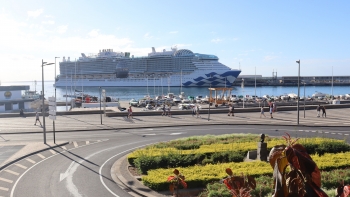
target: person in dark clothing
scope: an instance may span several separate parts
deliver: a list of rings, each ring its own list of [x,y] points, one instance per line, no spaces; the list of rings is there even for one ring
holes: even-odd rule
[[[325,106],[322,106],[322,117],[325,117],[326,119],[326,111]]]
[[[25,117],[24,114],[23,109],[20,109],[20,115],[21,117]]]

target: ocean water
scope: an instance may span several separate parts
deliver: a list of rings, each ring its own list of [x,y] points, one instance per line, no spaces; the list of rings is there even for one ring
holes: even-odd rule
[[[106,95],[112,97],[122,100],[138,99],[142,98],[146,95],[153,97],[160,95],[165,95],[169,92],[173,93],[177,95],[183,92],[188,96],[196,96],[200,95],[204,96],[209,95],[208,87],[186,87],[182,87],[152,86],[147,87],[101,87],[106,90]],[[296,95],[298,90],[297,86],[284,87],[282,86],[262,86],[257,88],[251,87],[234,87],[231,94],[242,95],[258,95],[256,96],[271,95],[278,96],[284,94],[295,93]],[[84,87],[80,86],[72,87],[57,87],[56,92],[58,101],[66,101],[65,94],[74,94],[74,90],[83,90],[85,94],[99,97],[100,92],[99,87]],[[305,96],[310,96],[316,92],[321,92],[327,94],[332,94],[332,86],[305,86]],[[15,81],[13,82],[1,82],[1,85],[30,85],[30,89],[40,92],[42,89],[42,85],[41,80],[36,83],[32,81]],[[55,91],[54,82],[52,81],[44,81],[44,89],[45,97],[53,96]],[[333,95],[339,95],[350,94],[350,86],[333,86]],[[304,97],[304,86],[300,86],[300,95]]]

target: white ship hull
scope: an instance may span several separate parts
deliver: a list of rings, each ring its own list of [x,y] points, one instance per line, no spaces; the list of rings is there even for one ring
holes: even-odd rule
[[[132,87],[162,86],[179,87],[181,86],[186,87],[225,87],[230,87],[237,77],[241,71],[234,70],[230,71],[231,70],[222,73],[210,72],[198,72],[188,75],[173,75],[168,78],[125,78],[103,79],[81,79],[73,80],[75,79],[60,80],[56,82],[56,87],[62,87],[74,85],[80,86],[95,87]]]

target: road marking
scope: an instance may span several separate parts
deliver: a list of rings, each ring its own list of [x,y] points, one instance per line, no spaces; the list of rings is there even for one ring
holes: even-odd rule
[[[151,134],[141,134],[144,135],[150,135],[154,136],[157,135],[153,133]]]
[[[337,134],[335,133],[330,133],[333,134]]]
[[[79,146],[78,145],[76,141],[73,141],[73,144],[75,148]]]
[[[350,134],[343,134],[348,136]]]
[[[181,135],[183,133],[172,133],[169,135]]]
[[[9,173],[13,174],[17,176],[19,175],[19,173],[9,170],[3,170]]]
[[[86,145],[89,145],[90,142],[88,141],[86,141]]]
[[[314,133],[317,131],[310,131]]]
[[[47,158],[46,157],[39,153],[36,155],[43,159]]]
[[[62,149],[66,150],[68,149],[64,146],[61,146]]]
[[[34,160],[27,158],[25,159],[31,163],[35,164],[36,162]]]
[[[0,190],[6,191],[10,190],[8,188],[0,187]]]
[[[309,132],[307,129],[305,132]]]
[[[58,153],[54,151],[55,150],[50,149],[49,151],[53,154],[54,154]]]
[[[300,130],[298,131],[302,131],[304,130]]]
[[[328,133],[330,132],[326,132],[324,133]]]
[[[13,183],[13,181],[8,179],[2,178],[0,176],[0,181],[8,182],[9,183]]]
[[[27,167],[23,165],[19,164],[14,164],[17,166],[23,169],[27,169]]]
[[[48,157],[49,158],[44,159],[33,165],[27,170],[22,174],[20,176],[16,181],[13,186],[11,190],[11,192],[10,197],[13,197],[14,196],[14,192],[18,183],[25,174],[37,165],[44,161],[57,155],[57,154],[53,155]],[[71,150],[78,149],[76,148],[72,148]],[[81,147],[77,147],[80,148],[85,146],[79,146]],[[107,139],[103,141],[108,141],[108,139]],[[14,164],[17,165],[21,165],[19,164]],[[5,191],[7,191],[9,190],[6,188],[4,188],[8,190]],[[24,165],[23,168],[24,166],[26,170],[26,168]],[[66,152],[65,150],[64,152]],[[1,186],[0,188],[1,190]]]
[[[139,146],[128,150],[126,150],[115,155],[111,157],[102,164],[99,170],[99,172],[100,180],[103,185],[110,193],[116,197],[120,197],[108,188],[110,187],[106,187],[108,186],[104,183],[102,176],[102,169],[107,162],[108,162],[115,157],[121,154],[125,154],[123,153],[128,152],[135,149],[143,147],[148,145],[150,144],[146,144],[146,145]]]
[[[338,133],[338,135],[344,135],[342,133]]]

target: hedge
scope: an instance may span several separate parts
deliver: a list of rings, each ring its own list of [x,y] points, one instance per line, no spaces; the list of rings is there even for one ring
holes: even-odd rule
[[[255,150],[256,144],[255,142],[250,142],[248,143],[214,144],[201,146],[200,149],[192,150],[177,150],[173,148],[165,148],[161,149],[155,148],[150,148],[136,151],[128,155],[129,163],[137,168],[140,173],[147,174],[147,171],[153,169],[163,168],[186,167],[196,165],[200,165],[233,162],[243,162],[248,150]],[[325,153],[337,153],[350,151],[350,146],[341,140],[334,140],[322,138],[315,138],[311,139],[302,139],[300,140],[311,155],[317,153],[321,155]],[[283,144],[284,141],[280,140],[273,140],[268,144],[268,148],[278,144]]]
[[[225,172],[225,168],[231,168],[235,174],[240,175],[240,174],[251,175],[257,177],[264,175],[272,176],[273,170],[269,163],[264,162],[260,161],[256,161],[252,162],[229,163],[217,164],[210,164],[203,166],[194,166],[183,168],[181,167],[177,168],[186,178],[187,183],[189,188],[193,188],[204,187],[209,183],[214,181],[218,181],[227,176]],[[348,162],[350,155],[350,151],[345,153],[338,153],[334,154],[328,153],[322,156],[316,155],[312,155],[313,160],[315,161],[318,166],[320,170],[329,170],[333,169],[340,168],[350,167],[350,162]],[[142,176],[142,180],[145,185],[154,190],[160,191],[163,190],[167,190],[169,185],[166,181],[168,176],[172,175],[173,169],[156,169],[154,170],[149,170],[148,175]]]

